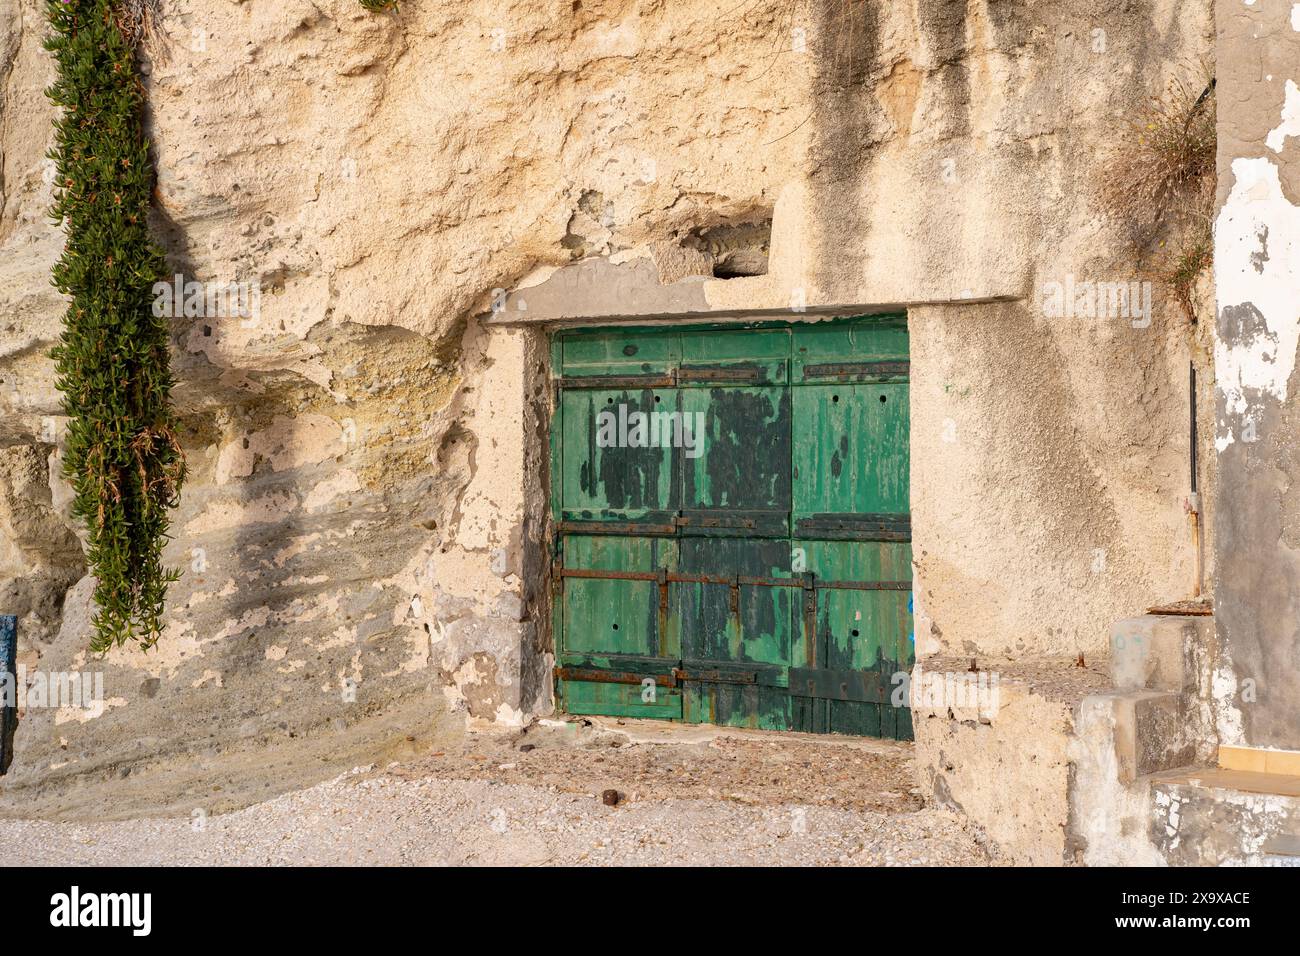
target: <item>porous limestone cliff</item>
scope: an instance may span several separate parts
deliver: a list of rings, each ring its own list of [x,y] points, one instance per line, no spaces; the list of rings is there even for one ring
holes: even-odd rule
[[[256,317],[175,320],[176,392],[192,472],[167,554],[186,573],[172,591],[167,629],[155,652],[119,651],[96,663],[84,655],[87,595],[58,470],[60,411],[48,356],[63,306],[47,280],[61,237],[47,220],[51,110],[41,92],[51,77],[39,0],[5,0],[0,17],[0,597],[23,616],[22,654],[43,669],[103,669],[109,704],[101,717],[28,714],[8,788],[99,774],[206,745],[213,753],[307,736],[320,741],[398,703],[508,724],[549,707],[543,507],[546,353],[538,334],[484,322],[513,290],[537,291],[579,260],[648,274],[669,299],[735,313],[790,305],[911,305],[914,520],[919,652],[1064,653],[1104,647],[1109,621],[1186,591],[1192,560],[1179,496],[1186,492],[1186,363],[1197,336],[1161,296],[1148,326],[1122,317],[1066,321],[1044,316],[1036,297],[1045,282],[1133,278],[1133,261],[1094,198],[1100,158],[1139,103],[1211,49],[1209,2],[1057,0],[757,0],[733,5],[697,0],[405,0],[394,14],[370,15],[353,0],[163,0],[160,35],[142,58],[158,175],[155,228],[176,272],[193,281],[258,283],[262,293]]]

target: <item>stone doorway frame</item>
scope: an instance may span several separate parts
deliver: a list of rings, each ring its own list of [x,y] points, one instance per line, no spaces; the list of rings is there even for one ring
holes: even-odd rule
[[[724,325],[760,321],[812,322],[874,314],[907,313],[924,306],[973,305],[1012,301],[1018,297],[959,298],[955,300],[824,305],[801,308],[708,309],[677,301],[671,287],[659,286],[646,296],[614,284],[642,307],[633,312],[610,309],[605,286],[595,302],[580,293],[608,269],[617,269],[605,260],[588,260],[558,271],[547,286],[562,277],[561,287],[571,295],[539,296],[529,289],[498,297],[490,314],[479,319],[488,368],[481,385],[480,408],[488,407],[491,433],[479,436],[477,471],[489,475],[498,492],[495,515],[486,542],[492,572],[507,583],[509,613],[461,627],[443,652],[444,658],[460,663],[452,672],[456,688],[450,692],[467,703],[472,727],[522,726],[535,717],[554,714],[552,613],[554,594],[550,577],[551,506],[549,429],[554,407],[550,346],[553,334],[564,329],[626,325],[671,327],[706,323]]]

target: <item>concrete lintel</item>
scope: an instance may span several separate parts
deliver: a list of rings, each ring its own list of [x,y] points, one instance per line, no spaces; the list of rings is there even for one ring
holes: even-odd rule
[[[747,322],[776,320],[797,321],[817,320],[856,316],[904,313],[911,309],[926,307],[976,305],[1022,301],[1024,296],[1000,295],[937,300],[921,300],[881,303],[852,303],[812,306],[797,311],[787,308],[708,309],[671,312],[630,312],[583,315],[534,315],[506,310],[483,319],[483,325],[490,327],[543,327],[547,329],[575,328],[602,325],[666,325],[687,322],[713,322],[742,324]]]

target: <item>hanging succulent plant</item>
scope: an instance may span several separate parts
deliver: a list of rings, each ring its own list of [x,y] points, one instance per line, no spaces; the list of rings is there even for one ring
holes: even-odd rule
[[[144,94],[137,76],[133,46],[122,30],[132,24],[130,0],[119,8],[110,0],[48,0],[47,15],[53,32],[45,43],[57,62],[57,78],[46,94],[63,111],[55,126],[55,203],[50,215],[64,226],[66,239],[62,256],[53,269],[53,284],[70,299],[59,344],[53,351],[65,413],[69,418],[63,468],[75,491],[74,512],[88,530],[88,561],[96,579],[93,651],[100,652],[132,640],[147,648],[157,641],[168,584],[180,574],[163,566],[162,549],[168,538],[169,510],[176,505],[186,467],[170,405],[169,327],[167,317],[153,315],[153,287],[166,273],[163,253],[151,237],[147,222],[154,178],[143,120]]]

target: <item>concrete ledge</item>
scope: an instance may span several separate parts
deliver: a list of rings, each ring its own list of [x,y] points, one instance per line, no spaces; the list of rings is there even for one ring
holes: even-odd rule
[[[1069,658],[1046,658],[1014,662],[979,662],[979,666],[997,677],[994,707],[976,707],[913,700],[913,717],[918,785],[936,804],[961,811],[983,830],[1012,862],[1024,865],[1060,865],[1067,861],[1067,833],[1071,813],[1069,799],[1074,770],[1069,750],[1081,701],[1110,685],[1105,660],[1080,668]],[[929,675],[968,672],[970,658],[928,658],[917,667]]]
[[[1152,813],[1149,775],[1188,765],[1196,757],[1196,724],[1189,695],[1143,688],[1119,691],[1110,684],[1111,661],[1095,661],[1081,668],[1071,659],[1053,658],[1005,663],[978,662],[997,676],[995,706],[980,708],[913,699],[918,785],[936,804],[961,811],[982,829],[1012,862],[1024,865],[1158,865],[1165,862],[1150,837]],[[1146,648],[1177,646],[1182,661],[1181,631],[1154,620],[1147,630]],[[969,659],[930,658],[917,668],[930,675],[969,668]],[[1138,662],[1156,660],[1163,670],[1136,669],[1132,660],[1124,663],[1136,673],[1170,674],[1171,657],[1143,653]]]
[[[1295,752],[1223,747],[1219,759],[1239,769],[1192,769],[1213,761],[1218,742],[1213,698],[1216,648],[1213,618],[1146,615],[1116,622],[1111,632],[1111,659],[1080,668],[1072,660],[1044,659],[1000,664],[979,660],[980,669],[998,673],[996,705],[977,709],[957,703],[912,701],[919,786],[938,804],[963,811],[1015,864],[1147,865],[1300,864],[1300,776],[1291,775],[1300,757]],[[928,673],[968,670],[970,660],[930,658],[917,665]]]

